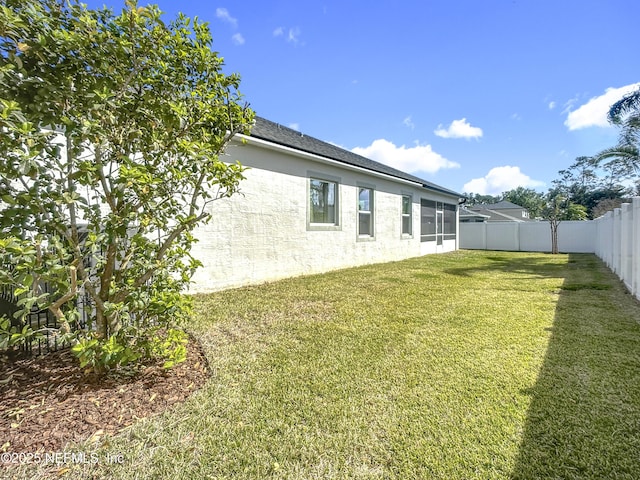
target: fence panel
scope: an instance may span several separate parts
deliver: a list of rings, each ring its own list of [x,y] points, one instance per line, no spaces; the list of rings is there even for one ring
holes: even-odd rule
[[[537,222],[506,222],[460,223],[460,248],[469,249],[551,252],[551,236],[549,223],[545,221]],[[574,253],[593,253],[595,249],[596,224],[588,221],[567,221],[560,223],[558,233],[559,248],[561,252]]]
[[[487,223],[486,238],[486,249],[491,250],[520,250],[520,238],[518,228],[519,223],[511,222],[495,222],[491,224]]]
[[[487,249],[486,244],[486,237],[487,223],[459,223],[459,248],[464,249],[476,249],[483,250]]]
[[[633,295],[640,300],[640,197],[634,197],[631,204],[623,204],[620,208],[608,213],[594,221],[597,227],[596,244],[596,253],[614,273],[616,273]]]
[[[632,244],[633,246],[633,240],[632,236],[633,232],[633,212],[631,204],[623,204],[620,209],[621,223],[621,244],[620,267],[620,277],[631,292],[632,288],[632,282],[633,278],[632,271],[633,261],[632,257],[633,253]]]
[[[520,236],[520,251],[547,252],[551,251],[551,232],[549,222],[527,222],[519,224]],[[559,238],[561,238],[560,231],[559,233]]]

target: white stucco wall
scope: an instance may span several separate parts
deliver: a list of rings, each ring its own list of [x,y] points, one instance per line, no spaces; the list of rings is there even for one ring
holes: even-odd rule
[[[194,277],[192,292],[204,292],[359,265],[396,260],[427,254],[456,250],[458,241],[446,240],[441,246],[434,242],[420,242],[420,203],[421,197],[456,205],[458,198],[428,190],[415,184],[373,174],[369,171],[347,168],[337,163],[282,147],[273,147],[265,142],[253,140],[246,144],[233,143],[227,151],[229,161],[238,160],[250,169],[245,172],[246,179],[241,184],[241,194],[214,202],[209,206],[213,219],[194,233],[199,240],[192,252],[203,264]],[[309,178],[322,176],[339,179],[339,226],[336,230],[324,231],[313,230],[308,224]],[[359,239],[356,231],[358,186],[374,187],[374,238]],[[413,236],[402,236],[402,194],[411,194],[413,198],[412,217]]]

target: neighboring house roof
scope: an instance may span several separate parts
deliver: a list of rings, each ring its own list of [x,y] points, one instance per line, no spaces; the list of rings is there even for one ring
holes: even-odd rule
[[[484,221],[490,218],[490,215],[486,215],[479,212],[472,211],[462,206],[459,209],[459,217],[460,221],[465,220],[476,219],[480,219]]]
[[[486,209],[481,211],[484,212],[490,213],[490,217],[489,221],[511,221],[521,223],[525,222],[526,220],[519,218],[514,217],[504,213],[493,210]]]
[[[528,209],[508,201],[502,201],[492,204],[478,204],[465,207],[472,212],[481,213],[488,216],[488,221],[510,221],[521,222],[532,221],[528,215]]]
[[[477,214],[479,216],[485,217],[486,221],[509,221],[521,223],[527,221],[528,219],[519,218],[506,214],[506,213],[486,208],[484,205],[474,205],[469,207],[465,207],[473,214]],[[461,212],[460,217],[462,219],[464,218]],[[522,211],[523,207],[517,207]],[[471,215],[465,218],[473,218]]]
[[[513,203],[508,201],[501,201],[494,204],[479,204],[474,207],[478,207],[490,210],[498,210],[513,209],[526,210],[526,208]]]
[[[252,129],[250,136],[333,160],[405,180],[417,183],[428,189],[454,196],[463,197],[460,193],[450,190],[433,183],[354,153],[329,143],[320,140],[261,117],[256,117],[255,124]]]

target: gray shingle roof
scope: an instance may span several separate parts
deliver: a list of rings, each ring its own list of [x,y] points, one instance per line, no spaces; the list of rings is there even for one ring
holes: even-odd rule
[[[462,220],[463,217],[468,218],[490,218],[490,215],[482,213],[479,211],[474,211],[470,210],[463,206],[460,206],[459,211],[459,216]]]
[[[462,197],[462,194],[445,188],[433,183],[354,153],[297,131],[260,117],[256,117],[256,121],[250,136],[333,160],[350,165],[355,166],[401,179],[421,184],[424,188],[451,195]]]
[[[497,209],[524,209],[524,207],[518,205],[508,201],[504,200],[494,204],[480,204],[477,206],[482,207],[488,209],[496,210]]]

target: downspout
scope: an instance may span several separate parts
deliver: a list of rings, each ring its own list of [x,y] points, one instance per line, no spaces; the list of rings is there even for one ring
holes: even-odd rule
[[[457,230],[456,239],[456,251],[459,250],[460,236],[460,230],[459,213],[460,207],[466,203],[467,199],[467,197],[462,197],[458,199],[458,207],[456,211],[456,232]]]

